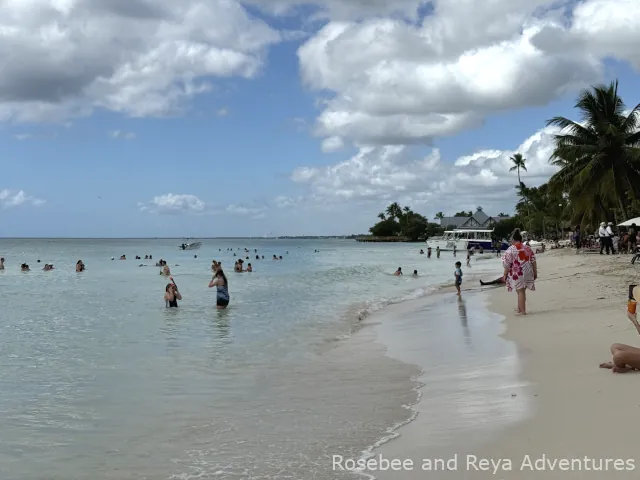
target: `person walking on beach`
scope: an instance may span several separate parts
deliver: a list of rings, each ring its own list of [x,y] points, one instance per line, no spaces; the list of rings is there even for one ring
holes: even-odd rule
[[[531,248],[522,242],[522,236],[518,228],[513,232],[512,239],[512,244],[507,250],[502,258],[504,270],[504,278],[509,292],[515,289],[517,293],[517,302],[516,315],[526,315],[526,289],[535,290],[535,281],[537,278],[537,268],[535,255]]]
[[[575,236],[576,249],[576,253],[579,253],[581,245],[581,235],[580,226],[578,223],[575,228],[575,232],[574,236]]]
[[[456,257],[457,251],[457,247],[454,243],[453,248],[453,256]]]
[[[460,263],[459,261],[455,263],[455,269],[454,273],[455,279],[455,286],[457,291],[457,295],[460,296],[461,294],[461,290],[462,278],[463,274],[461,268],[461,261]]]
[[[606,228],[607,240],[607,255],[609,251],[609,247],[611,250],[611,254],[615,254],[614,244],[613,243],[614,233],[612,229],[613,223],[609,222]]]
[[[430,258],[431,258],[432,252],[432,248],[430,247],[428,247],[427,252],[427,257]]]
[[[440,258],[440,255],[441,251],[439,246],[437,246],[436,250],[436,254],[437,258]]]
[[[471,250],[467,250],[466,265],[468,267],[470,267]]]
[[[210,288],[216,287],[217,292],[216,295],[216,308],[219,310],[226,309],[229,303],[230,299],[228,288],[228,283],[227,278],[221,268],[218,268],[208,286]]]

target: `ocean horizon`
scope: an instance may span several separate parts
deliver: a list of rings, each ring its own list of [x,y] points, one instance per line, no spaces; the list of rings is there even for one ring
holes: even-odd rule
[[[278,478],[349,478],[331,470],[331,452],[359,457],[412,417],[409,406],[416,401],[420,367],[389,358],[362,321],[375,312],[391,323],[404,318],[384,315],[387,306],[429,297],[453,282],[454,256],[445,252],[440,259],[419,254],[420,246],[409,243],[359,243],[352,240],[214,239],[195,251],[181,251],[172,239],[31,239],[27,241],[0,239],[0,254],[6,261],[0,280],[3,296],[3,311],[0,315],[0,347],[7,363],[0,371],[0,407],[4,424],[0,434],[0,477],[4,480],[86,478],[87,472],[100,479]],[[222,262],[228,276],[231,302],[227,311],[215,310],[215,293],[207,287],[212,259]],[[178,309],[165,309],[163,297],[166,280],[152,262],[164,257],[183,296]],[[496,271],[495,259],[479,259],[465,272],[470,282],[479,273]],[[235,258],[253,263],[253,273],[234,273],[230,267]],[[40,271],[38,261],[55,264],[54,271]],[[82,259],[87,271],[75,273],[75,262]],[[20,273],[19,264],[28,263],[33,270]],[[392,274],[399,265],[406,273],[401,278]],[[151,254],[154,260],[136,259]],[[116,260],[123,253],[129,260]]]

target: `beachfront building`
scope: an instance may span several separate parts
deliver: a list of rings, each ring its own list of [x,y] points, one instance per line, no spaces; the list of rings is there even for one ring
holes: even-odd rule
[[[453,229],[491,229],[498,223],[511,217],[507,216],[490,216],[483,212],[482,206],[478,206],[476,212],[470,216],[462,216],[444,217],[440,219],[440,225],[443,227]]]

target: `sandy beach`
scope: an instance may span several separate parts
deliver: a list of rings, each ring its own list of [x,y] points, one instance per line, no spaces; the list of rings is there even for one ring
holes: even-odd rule
[[[575,255],[575,249],[549,251],[538,257],[539,277],[535,291],[528,294],[528,316],[514,317],[516,295],[501,287],[489,291],[489,309],[504,317],[502,338],[515,342],[518,356],[504,358],[515,364],[520,382],[508,383],[496,388],[493,397],[486,400],[496,408],[484,407],[489,413],[477,430],[459,429],[446,435],[431,426],[445,415],[453,425],[464,412],[452,403],[451,408],[436,410],[429,406],[429,384],[424,387],[421,402],[414,407],[418,414],[416,420],[399,430],[400,436],[377,450],[373,458],[404,461],[410,459],[412,463],[371,473],[380,479],[451,478],[455,479],[494,478],[510,479],[637,478],[640,467],[640,457],[634,440],[637,427],[635,414],[640,406],[638,373],[616,374],[598,367],[601,362],[610,360],[609,346],[615,342],[640,345],[638,334],[626,315],[628,284],[637,282],[636,266],[630,265],[630,256]],[[505,412],[510,410],[512,423],[503,429]],[[449,470],[435,459],[448,461]]]

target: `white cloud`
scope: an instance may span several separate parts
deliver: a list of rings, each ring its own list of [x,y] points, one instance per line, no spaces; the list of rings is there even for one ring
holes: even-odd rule
[[[362,21],[330,21],[298,50],[302,80],[313,90],[333,93],[324,103],[323,110],[317,119],[315,134],[325,138],[322,149],[329,152],[340,143],[362,145],[385,145],[430,144],[434,138],[449,135],[480,125],[489,114],[534,105],[543,105],[568,92],[601,80],[604,69],[603,58],[611,56],[627,60],[640,68],[640,4],[635,0],[588,0],[578,3],[547,0],[496,0],[489,2],[466,0],[436,0],[433,4],[433,13],[417,24],[394,18],[373,17],[375,8],[388,9],[395,7],[410,13],[418,2],[374,2]],[[565,9],[572,9],[573,23],[568,22]],[[344,2],[352,7],[359,2]],[[333,2],[325,2],[331,10]]]
[[[136,134],[132,132],[128,132],[117,130],[113,131],[112,130],[109,134],[112,138],[117,139],[132,140],[136,138],[137,136]]]
[[[280,41],[280,35],[261,20],[251,16],[234,0],[185,0],[178,2],[167,0],[59,0],[0,1],[0,53],[3,74],[0,80],[0,120],[31,121],[61,120],[69,116],[90,114],[96,107],[136,117],[170,115],[180,111],[188,99],[210,88],[209,80],[216,78],[236,76],[251,78],[262,68],[267,46]]]
[[[210,207],[196,196],[191,194],[177,194],[169,193],[153,197],[151,201],[145,204],[141,203],[138,205],[140,210],[143,211],[164,214],[178,214],[189,213],[202,214],[210,211]]]
[[[547,126],[534,134],[513,150],[483,150],[457,159],[453,162],[443,161],[436,148],[426,155],[418,155],[421,149],[409,146],[397,146],[361,147],[353,157],[338,164],[322,168],[299,167],[292,173],[291,178],[294,182],[307,187],[309,196],[314,197],[316,203],[329,205],[367,203],[377,204],[397,200],[410,205],[418,211],[428,207],[429,214],[439,211],[467,210],[483,204],[485,210],[510,211],[516,202],[517,173],[509,171],[512,165],[509,158],[518,151],[527,159],[527,172],[522,172],[522,180],[529,186],[536,186],[545,182],[556,170],[548,161],[554,147],[554,135],[558,130]]]
[[[36,136],[32,134],[28,134],[24,133],[25,134],[14,134],[13,136],[16,140],[23,141],[27,140],[32,139]]]
[[[0,204],[3,208],[7,208],[16,207],[24,205],[40,206],[44,204],[45,200],[30,196],[26,195],[26,194],[23,190],[15,191],[7,189],[2,189],[0,192]]]
[[[266,217],[267,207],[263,206],[254,206],[250,207],[241,205],[231,204],[226,207],[225,212],[234,215],[243,216],[247,216],[253,219],[262,219]]]
[[[216,113],[218,117],[225,117],[229,115],[229,111],[228,108],[224,107],[225,108],[220,108]]]

